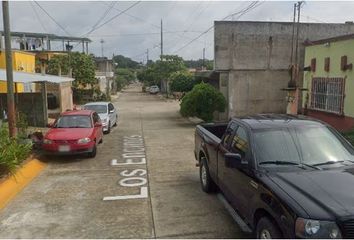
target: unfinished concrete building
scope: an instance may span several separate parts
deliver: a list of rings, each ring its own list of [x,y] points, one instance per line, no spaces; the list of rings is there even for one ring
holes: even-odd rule
[[[225,120],[230,117],[246,115],[258,113],[285,113],[286,109],[286,92],[280,89],[286,88],[290,77],[289,72],[291,53],[291,45],[293,33],[293,23],[289,22],[260,22],[238,21],[216,21],[214,25],[214,71],[218,73],[219,89],[227,99],[228,103],[228,107],[225,113],[219,115],[217,120]],[[352,33],[354,33],[354,23],[337,24],[317,23],[301,23],[299,29],[299,40],[300,44],[299,51],[300,69],[302,69],[304,60],[304,47],[301,43]],[[302,72],[300,72],[300,79],[299,86],[302,86]]]

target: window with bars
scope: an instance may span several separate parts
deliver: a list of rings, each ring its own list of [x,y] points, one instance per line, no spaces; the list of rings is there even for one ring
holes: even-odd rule
[[[345,82],[344,78],[313,78],[312,80],[311,101],[310,105],[312,109],[324,111],[339,114],[343,114],[344,96],[344,92]]]

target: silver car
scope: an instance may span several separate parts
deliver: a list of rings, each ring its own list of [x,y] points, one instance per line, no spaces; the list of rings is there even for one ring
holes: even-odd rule
[[[103,127],[103,131],[106,133],[110,133],[112,127],[116,126],[118,121],[118,112],[115,108],[113,104],[109,102],[92,102],[84,105],[83,108],[87,110],[92,110],[98,113],[99,116],[102,122]]]
[[[154,86],[150,86],[149,90],[150,94],[157,94],[160,90],[158,86],[156,85],[152,85]]]

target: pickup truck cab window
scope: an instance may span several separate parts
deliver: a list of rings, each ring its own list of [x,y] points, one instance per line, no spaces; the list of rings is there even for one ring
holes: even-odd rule
[[[234,133],[237,128],[238,127],[236,123],[232,122],[231,122],[228,127],[226,131],[222,140],[222,144],[226,149],[230,145],[232,137]]]
[[[246,130],[242,127],[240,127],[242,126],[238,127],[234,136],[232,142],[231,146],[230,151],[234,153],[239,153],[244,159],[248,150],[248,138]]]

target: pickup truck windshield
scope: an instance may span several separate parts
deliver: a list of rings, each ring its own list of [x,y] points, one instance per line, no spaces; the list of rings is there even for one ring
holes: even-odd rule
[[[261,130],[254,133],[254,141],[257,159],[258,163],[277,161],[313,165],[323,165],[327,163],[350,161],[354,161],[354,151],[352,147],[348,145],[344,145],[327,127],[301,127],[303,128],[287,129],[279,129]]]

